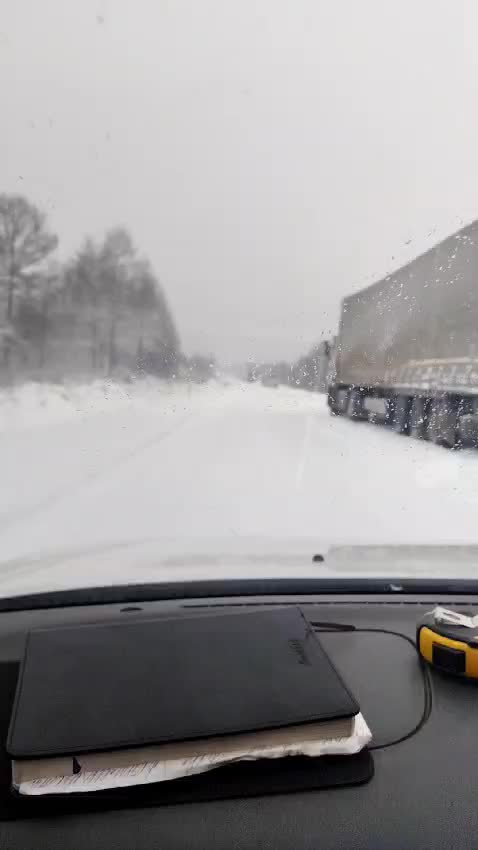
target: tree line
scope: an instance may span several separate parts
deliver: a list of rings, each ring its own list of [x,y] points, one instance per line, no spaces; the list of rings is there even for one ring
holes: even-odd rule
[[[0,194],[0,377],[22,376],[59,378],[75,374],[114,374],[121,371],[145,371],[172,378],[183,361],[178,334],[163,290],[148,260],[139,254],[128,231],[121,227],[111,228],[100,241],[87,237],[75,255],[62,264],[53,258],[59,239],[50,229],[44,213],[21,195]]]

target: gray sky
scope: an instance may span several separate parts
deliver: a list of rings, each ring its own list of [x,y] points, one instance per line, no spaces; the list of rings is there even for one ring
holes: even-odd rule
[[[374,280],[478,215],[478,11],[475,0],[254,0],[10,0],[0,0],[0,191],[22,192],[45,209],[60,238],[63,257],[74,251],[86,233],[99,235],[110,225],[123,224],[130,228],[139,247],[149,256],[167,292],[186,350],[212,351],[222,359],[294,357],[336,327],[341,297]]]

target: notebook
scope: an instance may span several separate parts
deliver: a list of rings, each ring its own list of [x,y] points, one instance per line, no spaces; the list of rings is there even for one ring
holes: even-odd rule
[[[303,726],[305,738],[308,725],[321,723],[320,736],[327,738],[326,723],[334,722],[333,735],[347,738],[359,709],[299,607],[291,607],[258,611],[217,613],[166,619],[146,619],[33,630],[28,636],[7,739],[7,752],[14,761],[61,757],[203,741],[223,737]]]

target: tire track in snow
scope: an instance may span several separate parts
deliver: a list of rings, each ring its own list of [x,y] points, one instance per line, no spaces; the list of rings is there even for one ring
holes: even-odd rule
[[[137,457],[175,434],[184,427],[193,419],[198,416],[198,411],[193,411],[185,415],[176,421],[174,425],[166,430],[149,437],[136,445],[131,449],[121,454],[100,469],[89,472],[72,484],[61,487],[44,499],[26,508],[22,508],[0,517],[0,533],[6,532],[25,521],[35,517],[56,504],[66,497],[74,496],[90,485],[122,468]]]
[[[314,413],[310,413],[306,416],[304,432],[299,459],[296,467],[295,482],[295,489],[299,491],[302,487],[305,469],[308,458],[311,443],[312,431],[315,415],[315,411]]]

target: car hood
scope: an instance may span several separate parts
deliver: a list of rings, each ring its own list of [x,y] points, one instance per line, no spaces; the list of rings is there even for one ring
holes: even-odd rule
[[[365,546],[321,544],[311,539],[290,540],[239,538],[224,540],[212,540],[200,539],[130,541],[67,551],[48,552],[37,556],[0,563],[0,597],[41,592],[113,585],[243,579],[368,579],[379,578],[478,579],[478,546],[379,545]]]

